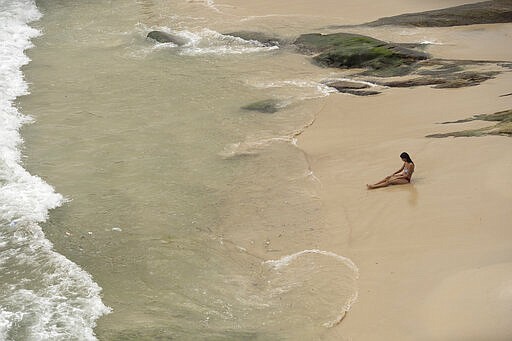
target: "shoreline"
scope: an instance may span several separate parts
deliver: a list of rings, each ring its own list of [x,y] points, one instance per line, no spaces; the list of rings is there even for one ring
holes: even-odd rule
[[[360,99],[336,93],[328,97],[326,106],[313,125],[300,136],[298,145],[308,156],[312,170],[322,183],[320,198],[326,212],[326,224],[331,230],[328,240],[321,241],[328,249],[348,257],[356,263],[360,270],[359,297],[341,324],[326,333],[326,339],[390,340],[414,338],[421,340],[445,340],[476,336],[496,340],[504,340],[512,336],[512,328],[507,325],[506,307],[510,307],[512,299],[499,294],[509,289],[512,247],[506,243],[512,236],[507,224],[512,218],[508,204],[512,198],[512,183],[507,175],[512,169],[512,158],[508,152],[512,146],[512,139],[504,137],[428,139],[423,136],[436,131],[458,129],[435,124],[446,119],[459,119],[480,112],[491,113],[509,108],[512,104],[510,98],[500,97],[512,80],[511,73],[505,73],[476,87],[451,90],[438,90],[426,87],[388,90],[384,95]],[[401,162],[398,156],[403,150],[409,152],[417,167],[411,184],[367,191],[364,184],[377,180],[399,168]],[[483,287],[492,294],[475,296]],[[411,104],[429,102],[428,106]],[[374,328],[367,328],[370,321]]]

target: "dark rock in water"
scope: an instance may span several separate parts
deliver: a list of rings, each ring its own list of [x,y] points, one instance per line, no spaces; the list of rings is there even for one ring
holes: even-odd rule
[[[152,31],[147,34],[147,38],[153,39],[154,40],[160,43],[173,43],[179,46],[181,46],[187,44],[188,42],[187,40],[181,37],[166,32],[158,31]]]
[[[380,94],[382,92],[370,90],[363,90],[345,89],[341,88],[336,90],[340,91],[338,92],[350,94],[358,96],[368,96]]]
[[[327,35],[317,34],[305,34],[300,36],[294,43],[300,52],[310,54],[315,54],[313,60],[320,65],[328,67],[345,68],[368,68],[372,70],[385,70],[388,75],[393,75],[395,69],[399,70],[404,66],[410,65],[418,61],[427,59],[429,56],[425,53],[382,41],[369,37],[361,35],[348,33],[336,33]]]
[[[444,84],[446,81],[440,78],[426,77],[418,77],[416,78],[404,80],[398,80],[379,83],[382,85],[390,87],[411,87],[420,86],[433,85]]]
[[[363,89],[368,88],[371,86],[369,85],[364,83],[352,81],[335,81],[331,82],[324,83],[325,85],[338,89]]]
[[[503,111],[492,114],[485,114],[475,115],[471,118],[460,120],[453,122],[443,122],[443,124],[456,123],[462,123],[477,120],[499,122],[493,126],[485,127],[484,128],[467,130],[440,134],[434,134],[426,136],[432,138],[455,137],[473,137],[489,135],[502,135],[512,137],[512,109]]]
[[[279,103],[279,101],[272,99],[268,99],[270,100],[264,100],[252,103],[242,107],[242,109],[250,111],[256,111],[264,113],[273,113],[277,112],[280,108]]]
[[[505,23],[512,22],[512,1],[508,0],[495,0],[491,1],[487,1],[448,8],[417,13],[404,14],[396,16],[384,18],[365,24],[369,26],[395,25],[424,27],[442,27],[466,25],[478,24],[501,23]]]
[[[261,32],[247,31],[240,31],[227,33],[225,35],[233,36],[247,40],[257,41],[264,45],[269,47],[274,46],[278,46],[282,45],[284,41],[279,38],[272,36],[266,34]]]
[[[429,45],[430,44],[420,43],[393,43],[396,45],[404,48],[413,49],[418,49],[422,50],[426,49]]]

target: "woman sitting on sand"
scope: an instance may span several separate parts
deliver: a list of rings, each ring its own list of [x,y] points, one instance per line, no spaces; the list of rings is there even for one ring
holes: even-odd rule
[[[402,167],[391,175],[380,181],[372,185],[367,185],[367,189],[372,189],[389,186],[390,185],[405,184],[410,183],[411,178],[415,168],[415,166],[408,153],[404,152],[400,154],[400,157],[404,163]]]

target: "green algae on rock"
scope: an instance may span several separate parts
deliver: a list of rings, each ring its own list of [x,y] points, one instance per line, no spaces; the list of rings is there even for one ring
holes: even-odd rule
[[[428,135],[426,137],[434,138],[455,137],[473,137],[489,135],[503,135],[512,137],[512,109],[502,111],[492,114],[484,114],[474,115],[473,117],[451,122],[443,122],[443,124],[460,123],[470,122],[476,120],[498,122],[495,125],[478,129],[473,129],[454,132]]]
[[[294,43],[300,52],[308,54],[314,54],[313,61],[322,66],[340,68],[367,68],[369,73],[378,74],[382,74],[388,76],[400,74],[406,74],[410,72],[409,66],[419,61],[429,58],[428,54],[395,44],[389,43],[373,38],[367,36],[349,33],[337,33],[325,35],[316,33],[311,34],[305,34],[296,39]]]

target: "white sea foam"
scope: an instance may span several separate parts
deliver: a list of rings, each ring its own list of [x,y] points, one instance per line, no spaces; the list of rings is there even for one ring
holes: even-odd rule
[[[319,255],[333,258],[341,263],[350,270],[353,280],[356,281],[359,277],[359,270],[352,260],[346,257],[337,254],[333,252],[315,249],[308,249],[289,255],[288,255],[276,260],[269,260],[262,263],[277,271],[281,271],[285,268],[289,266],[294,262],[306,256],[313,255]],[[330,328],[342,321],[346,314],[357,300],[358,294],[357,288],[354,287],[351,293],[345,299],[341,306],[337,307],[337,311],[334,318],[322,324],[325,327]],[[293,282],[287,287],[278,287],[276,294],[278,296],[287,292],[295,286],[301,284]],[[309,273],[315,269],[309,269],[307,272]],[[332,269],[328,271],[336,271],[336,269]]]
[[[53,251],[51,243],[46,239],[38,223],[46,220],[50,209],[57,207],[64,202],[64,198],[40,178],[29,174],[21,165],[21,138],[18,130],[23,124],[31,122],[31,118],[20,113],[14,105],[15,98],[28,93],[28,87],[23,78],[21,67],[30,61],[23,51],[33,46],[30,40],[41,33],[27,24],[42,17],[33,0],[0,0],[0,191],[0,340],[67,340],[71,339],[94,340],[93,327],[97,318],[109,310],[100,300],[100,289],[87,273],[63,256]]]
[[[263,262],[266,264],[276,269],[279,269],[290,264],[291,262],[304,255],[309,254],[318,254],[335,258],[342,262],[356,273],[359,271],[357,267],[353,262],[353,261],[346,257],[337,254],[333,252],[315,249],[304,250],[290,255],[285,256],[277,260],[270,260]]]
[[[353,79],[341,77],[335,77],[331,78],[328,78],[323,80],[322,83],[326,84],[338,81],[345,81],[350,82],[357,83],[370,86],[371,87],[379,87],[379,85],[371,82]]]
[[[8,241],[7,245],[3,247],[0,256],[0,266],[3,273],[6,269],[10,272],[8,276],[0,275],[1,281],[0,287],[5,296],[0,298],[1,315],[0,319],[1,335],[14,335],[14,339],[45,340],[95,340],[93,329],[96,319],[110,310],[102,303],[100,296],[101,289],[86,272],[82,270],[74,263],[52,250],[52,244],[46,239],[40,227],[34,223],[22,223],[14,228],[4,228],[1,233],[1,238]]]
[[[0,218],[10,221],[15,220],[42,221],[46,219],[48,210],[61,204],[62,196],[54,192],[52,188],[38,177],[32,176],[21,167],[20,162],[21,158],[20,147],[22,140],[18,131],[22,124],[32,121],[29,117],[22,115],[13,105],[14,98],[28,93],[28,88],[23,78],[20,68],[30,61],[23,51],[32,46],[30,39],[38,35],[39,31],[29,27],[26,23],[37,19],[41,16],[31,1],[6,1],[0,2],[1,9],[0,14],[0,41],[2,45],[0,52],[0,59],[2,63],[0,67],[0,201]]]
[[[260,82],[252,83],[251,85],[258,88],[297,88],[309,90],[300,94],[299,99],[312,99],[316,98],[325,97],[332,93],[336,92],[338,91],[324,84],[315,81],[301,80],[282,80],[284,81],[264,82]]]
[[[189,3],[198,3],[203,5],[211,9],[216,12],[220,13],[221,12],[213,0],[188,0]]]
[[[147,30],[159,30],[173,35],[187,42],[182,47],[172,43],[165,43],[155,44],[152,48],[153,50],[170,49],[175,49],[178,54],[191,56],[200,55],[222,55],[237,54],[258,53],[270,51],[278,49],[278,46],[266,46],[259,42],[251,40],[245,40],[241,38],[228,35],[224,35],[216,31],[205,28],[197,31],[183,30],[176,30],[166,27],[155,27],[147,28],[140,24],[137,29],[142,30],[141,33],[147,34]]]
[[[435,41],[433,40],[423,40],[418,44],[427,45],[444,45],[444,43]]]
[[[239,156],[244,156],[257,155],[257,151],[260,149],[270,145],[273,143],[293,143],[293,136],[279,136],[277,137],[267,138],[256,140],[240,142],[229,144],[224,147],[223,151],[219,153],[220,156],[226,158],[231,158]]]
[[[217,12],[221,12],[218,8],[213,0],[205,0],[205,5],[209,8],[210,8],[215,11]]]
[[[265,14],[267,15],[252,16],[248,16],[241,19],[240,20],[241,22],[253,20],[269,18],[280,17],[284,18],[295,17],[304,17],[303,15],[291,14]]]

